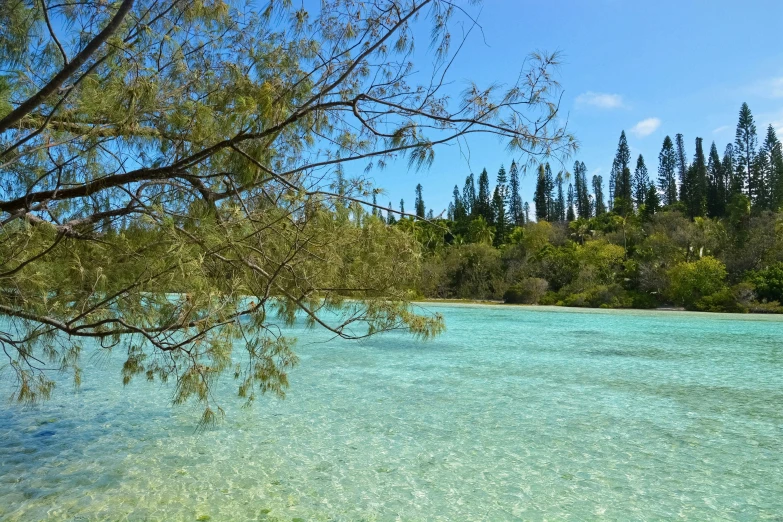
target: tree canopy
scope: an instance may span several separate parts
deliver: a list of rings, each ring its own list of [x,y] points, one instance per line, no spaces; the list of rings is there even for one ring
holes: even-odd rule
[[[80,353],[85,341],[128,353],[122,378],[176,379],[175,403],[194,398],[204,403],[206,423],[219,413],[209,384],[225,372],[237,378],[239,395],[252,402],[259,390],[282,394],[296,356],[278,326],[299,316],[342,337],[355,338],[394,328],[427,337],[442,329],[442,318],[414,314],[405,282],[418,271],[419,245],[401,227],[391,227],[365,212],[373,186],[348,174],[350,165],[375,170],[403,158],[411,169],[429,166],[439,145],[487,132],[507,140],[511,148],[532,159],[574,151],[577,142],[557,123],[558,87],[553,77],[558,55],[532,54],[515,85],[469,86],[457,100],[445,88],[457,44],[450,28],[456,23],[473,24],[470,2],[427,0],[326,1],[312,14],[295,2],[273,0],[260,9],[221,0],[186,2],[135,1],[56,3],[47,1],[6,3],[0,13],[0,340],[20,401],[33,401],[52,393],[51,368],[68,371],[80,382]],[[412,64],[416,25],[428,25],[432,39],[428,63]],[[490,203],[480,182],[480,198],[464,208],[472,214]]]

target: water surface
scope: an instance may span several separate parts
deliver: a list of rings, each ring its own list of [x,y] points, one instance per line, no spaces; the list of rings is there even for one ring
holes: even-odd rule
[[[140,381],[122,388],[119,354],[108,359],[85,357],[84,385],[76,393],[65,383],[50,402],[30,409],[0,404],[0,520],[210,520],[217,521],[270,520],[649,520],[679,518],[689,520],[781,520],[783,516],[783,320],[776,317],[689,313],[459,305],[424,305],[445,315],[448,331],[433,342],[421,343],[394,333],[358,343],[333,341],[321,332],[295,328],[301,364],[292,372],[288,399],[261,398],[251,409],[243,409],[228,378],[220,394],[228,419],[215,431],[194,433],[199,411],[170,407],[172,388]]]

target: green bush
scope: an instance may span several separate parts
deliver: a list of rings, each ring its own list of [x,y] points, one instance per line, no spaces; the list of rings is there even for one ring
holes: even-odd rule
[[[762,270],[751,272],[749,275],[748,280],[754,287],[757,298],[761,301],[773,302],[771,301],[783,302],[783,262],[778,262]]]
[[[725,265],[719,260],[709,256],[705,256],[694,262],[682,262],[673,267],[668,273],[670,283],[668,291],[669,297],[676,303],[681,305],[690,310],[700,310],[704,307],[713,307],[727,295],[722,293],[728,290],[725,283],[726,273]]]
[[[545,279],[537,278],[526,278],[516,285],[509,288],[505,293],[503,298],[506,303],[519,304],[538,304],[542,297],[546,294],[549,285]]]

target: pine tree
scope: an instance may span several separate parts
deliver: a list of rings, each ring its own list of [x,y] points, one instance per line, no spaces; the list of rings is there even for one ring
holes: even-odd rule
[[[594,200],[595,216],[598,217],[606,213],[606,208],[604,200],[603,191],[603,183],[602,176],[598,175],[594,175],[592,179],[594,195]]]
[[[576,216],[574,211],[575,201],[575,192],[573,184],[569,182],[568,189],[567,198],[567,202],[566,221],[570,222],[575,220]]]
[[[404,199],[401,199],[400,202],[400,213],[404,215],[405,214],[404,203]]]
[[[432,209],[429,209],[426,215],[428,220],[433,220],[434,218],[434,213]]]
[[[524,218],[522,204],[522,200],[520,194],[520,188],[518,167],[513,160],[509,172],[509,218],[511,223],[515,226],[522,226],[524,223]]]
[[[555,184],[554,179],[550,165],[546,162],[545,167],[545,186],[546,194],[547,214],[550,221],[553,221],[557,219],[555,212],[555,199],[554,192]]]
[[[554,203],[554,214],[556,219],[561,222],[565,221],[566,215],[566,206],[565,197],[563,189],[564,179],[562,171],[557,174],[556,178],[557,192],[557,197]]]
[[[524,202],[523,206],[525,218],[525,222],[528,223],[530,222],[530,207],[528,202]]]
[[[476,194],[474,178],[473,174],[471,172],[466,178],[463,190],[462,197],[463,197],[462,202],[465,209],[466,215],[471,216],[475,215],[476,209]]]
[[[756,132],[756,127],[750,110],[747,103],[743,103],[740,110],[738,122],[735,135],[734,150],[735,184],[740,190],[747,189],[747,193],[753,202],[756,195],[757,187],[751,182],[750,177],[756,154],[757,139]]]
[[[538,221],[546,221],[548,218],[548,210],[549,200],[547,188],[546,175],[545,167],[542,163],[539,167],[534,195],[534,200],[536,219]]]
[[[494,217],[492,214],[491,197],[488,174],[484,168],[478,179],[478,192],[475,204],[476,208],[476,215],[483,217],[487,223],[492,224],[494,221]]]
[[[708,175],[706,158],[703,151],[702,138],[696,137],[696,152],[694,158],[693,164],[689,166],[683,185],[681,192],[684,196],[682,199],[686,206],[687,212],[690,218],[701,217],[706,214],[707,200],[707,179]]]
[[[674,205],[677,201],[677,184],[675,176],[677,161],[673,142],[669,136],[666,136],[663,142],[662,148],[659,154],[658,184],[663,196],[662,201],[664,205]]]
[[[630,167],[630,151],[624,131],[622,131],[620,137],[616,154],[613,163],[610,179],[610,198],[612,209],[621,215],[626,215],[633,210],[633,191]]]
[[[424,201],[423,202],[422,185],[418,183],[415,190],[416,194],[415,201],[415,213],[417,217],[423,219],[426,213],[426,209]]]
[[[644,205],[644,216],[648,218],[654,214],[657,213],[660,207],[660,200],[657,189],[654,183],[650,183],[646,195]]]
[[[721,163],[724,177],[724,183],[727,188],[727,192],[726,203],[728,204],[732,199],[735,194],[740,194],[742,191],[742,182],[741,178],[737,176],[736,170],[734,164],[734,145],[730,143],[726,145],[723,158]]]
[[[708,178],[707,201],[707,214],[711,217],[724,217],[725,213],[727,192],[727,188],[725,184],[725,178],[724,171],[716,145],[712,142],[707,166]]]
[[[372,199],[373,206],[371,212],[374,217],[379,217],[380,215],[380,211],[377,206],[377,197],[375,193],[376,192],[373,192]]]
[[[495,218],[495,231],[494,242],[495,246],[500,246],[505,242],[507,235],[507,228],[508,226],[504,200],[503,195],[504,190],[502,185],[497,185],[494,189],[492,207],[493,205],[493,214]]]
[[[781,144],[777,137],[773,126],[769,124],[765,140],[759,152],[758,157],[764,159],[757,162],[759,169],[763,171],[761,174],[764,180],[765,194],[765,208],[769,210],[776,210],[780,207],[781,201],[781,169],[783,166],[783,156],[781,152]]]
[[[633,179],[634,195],[637,207],[638,208],[645,204],[646,199],[650,182],[649,179],[648,170],[645,164],[643,156],[640,154],[638,157]]]
[[[576,161],[574,167],[575,175],[576,205],[578,217],[588,219],[591,217],[591,207],[589,197],[589,190],[586,178],[586,167],[584,163]]]
[[[459,222],[464,221],[467,215],[459,189],[457,185],[455,185],[453,191],[453,201],[451,204],[453,208],[452,217],[453,220]]]
[[[387,218],[387,224],[392,225],[396,223],[396,219],[394,214],[393,207],[391,202],[390,201],[388,205]]]
[[[676,148],[676,162],[680,189],[679,200],[686,200],[687,196],[684,195],[684,191],[687,191],[688,187],[686,180],[688,173],[688,166],[687,157],[684,144],[684,139],[682,134],[678,133],[675,138]]]

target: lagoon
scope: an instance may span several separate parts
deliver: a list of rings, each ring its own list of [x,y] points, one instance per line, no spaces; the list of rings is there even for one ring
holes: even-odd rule
[[[291,387],[285,400],[263,397],[251,409],[242,409],[232,381],[225,379],[219,393],[228,417],[215,431],[195,432],[200,410],[170,407],[172,387],[140,380],[123,389],[120,376],[121,354],[103,357],[85,355],[84,382],[78,391],[63,383],[50,401],[30,409],[0,404],[0,520],[227,520],[646,520],[680,518],[687,520],[770,520],[783,515],[783,318],[764,316],[446,304],[421,304],[446,316],[447,333],[426,344],[395,333],[357,342],[333,341],[323,332],[294,327],[301,363],[290,375]],[[7,383],[0,383],[0,393],[8,397]]]

